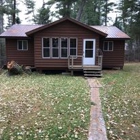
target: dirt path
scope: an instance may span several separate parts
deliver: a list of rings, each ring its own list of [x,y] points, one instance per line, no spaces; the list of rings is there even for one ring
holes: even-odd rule
[[[100,96],[99,91],[99,87],[100,89],[101,85],[97,79],[93,78],[88,78],[87,80],[89,85],[91,89],[90,91],[91,93],[91,107],[90,116],[90,120],[89,135],[88,140],[107,140],[107,138],[105,124],[102,113],[101,104]]]

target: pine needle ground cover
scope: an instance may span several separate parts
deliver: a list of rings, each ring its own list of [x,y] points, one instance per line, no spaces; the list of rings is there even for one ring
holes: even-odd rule
[[[90,115],[90,99],[89,88],[85,79],[81,77],[77,77],[57,75],[48,75],[33,74],[29,76],[25,75],[8,77],[5,75],[0,75],[0,139],[5,140],[66,140],[85,140],[87,139]]]
[[[108,137],[109,140],[136,140],[140,139],[140,63],[135,63],[133,64],[126,64],[124,68],[124,70],[110,71],[105,71],[104,74],[103,79],[101,80],[103,87],[101,90],[101,95],[103,111],[107,129]]]

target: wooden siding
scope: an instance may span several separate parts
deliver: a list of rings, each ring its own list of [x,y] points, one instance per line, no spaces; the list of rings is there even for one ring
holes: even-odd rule
[[[67,68],[68,66],[68,59],[57,58],[59,59],[47,58],[43,59],[42,56],[42,37],[69,37],[67,38],[73,37],[77,38],[78,42],[77,51],[77,55],[83,55],[83,39],[96,39],[96,48],[98,48],[99,44],[99,36],[98,34],[93,32],[78,25],[70,21],[65,21],[61,23],[46,29],[42,31],[40,31],[34,35],[34,43],[35,47],[34,51],[35,55],[35,67],[40,68],[60,68]],[[77,59],[74,64],[81,65],[82,61],[81,59]]]
[[[16,61],[17,63],[21,65],[25,65],[34,66],[34,53],[33,40],[28,40],[28,50],[26,51],[21,51],[17,50],[17,40],[26,40],[24,39],[6,39],[6,50],[7,62],[11,61],[12,60]]]
[[[109,40],[107,41],[112,41],[114,42],[113,51],[103,51],[103,40],[100,44],[100,47],[103,52],[103,68],[109,68],[118,67],[122,68],[124,65],[124,51],[125,41],[123,40]]]

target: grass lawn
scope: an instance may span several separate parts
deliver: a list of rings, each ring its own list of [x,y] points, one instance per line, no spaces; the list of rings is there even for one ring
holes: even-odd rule
[[[77,77],[58,75],[42,75],[35,73],[31,75],[13,76],[9,77],[5,75],[1,74],[0,77],[0,139],[3,140],[86,140],[88,135],[90,108],[90,97],[89,88],[85,79],[81,77]]]
[[[99,91],[101,91],[101,97],[103,110],[106,123],[108,138],[110,140],[139,140],[140,138],[140,63],[133,63],[129,64],[125,64],[124,70],[108,71],[104,71],[104,75],[101,81],[103,85],[103,88]]]

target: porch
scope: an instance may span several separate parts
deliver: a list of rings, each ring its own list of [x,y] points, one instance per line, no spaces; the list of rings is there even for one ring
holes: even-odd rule
[[[88,76],[95,77],[100,76],[101,78],[102,74],[102,65],[103,55],[99,55],[97,54],[96,56],[96,60],[95,65],[83,65],[83,55],[78,55],[75,59],[75,56],[69,56],[68,61],[68,68],[71,73],[72,76],[74,71],[82,70],[84,72],[84,76]],[[75,64],[75,60],[77,59],[80,58],[81,60],[81,64],[79,65]]]

